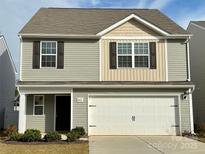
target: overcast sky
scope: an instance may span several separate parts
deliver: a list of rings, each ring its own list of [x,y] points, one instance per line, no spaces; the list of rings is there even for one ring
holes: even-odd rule
[[[19,71],[19,57],[20,49],[19,40],[17,35],[20,30],[28,21],[40,7],[96,7],[127,8],[154,8],[160,10],[171,18],[177,23],[186,29],[188,24],[190,20],[205,20],[205,0],[0,0],[0,31],[5,37],[16,65],[16,66]]]

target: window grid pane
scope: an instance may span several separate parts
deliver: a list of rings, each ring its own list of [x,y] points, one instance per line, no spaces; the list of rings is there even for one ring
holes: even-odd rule
[[[137,54],[146,54],[144,55],[148,54],[148,43],[134,43],[134,53]]]
[[[42,55],[42,67],[55,67],[56,63],[56,56],[54,55],[55,56],[51,55]]]
[[[130,56],[118,56],[118,67],[132,67],[132,57]]]
[[[42,42],[42,54],[56,54],[56,42]]]
[[[33,111],[35,111],[35,115],[43,115],[43,106],[35,106],[35,110]]]
[[[35,105],[43,105],[43,96],[35,96]]]
[[[135,56],[135,67],[148,67],[148,56]]]
[[[132,44],[130,43],[118,43],[118,54],[132,54]]]

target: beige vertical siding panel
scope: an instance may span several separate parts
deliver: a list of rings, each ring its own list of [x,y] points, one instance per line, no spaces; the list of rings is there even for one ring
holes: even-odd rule
[[[157,69],[155,70],[151,69],[135,68],[121,68],[109,70],[109,41],[111,41],[111,40],[106,39],[102,41],[102,50],[103,60],[102,65],[104,72],[102,75],[102,80],[107,81],[111,80],[112,81],[116,80],[117,81],[124,81],[128,80],[133,81],[165,81],[165,58],[164,54],[165,50],[164,45],[164,40],[161,40],[157,42]],[[112,41],[121,42],[127,42],[130,40],[112,40]],[[141,42],[147,42],[147,40],[141,40],[140,41]],[[140,40],[133,40],[136,42],[140,42],[138,41]],[[149,41],[157,41],[155,40],[148,40]]]
[[[158,34],[145,26],[142,24],[134,20],[131,20],[127,22],[120,26],[116,28],[112,31],[106,34],[105,36],[139,36],[137,35],[144,36],[151,36],[149,35],[155,36],[159,36],[159,34]]]
[[[106,81],[108,80],[127,81],[125,80],[134,81],[164,81],[165,79],[165,62],[164,51],[165,53],[164,44],[164,40],[142,40],[144,39],[138,40],[131,40],[127,39],[123,40],[108,39],[104,39],[102,42],[102,47],[103,51],[102,51],[104,58],[104,68],[102,68],[104,71],[104,75],[102,75],[102,80]],[[123,42],[130,42],[134,41],[135,42],[146,42],[157,41],[157,69],[155,70],[139,68],[121,68],[110,70],[108,61],[105,59],[109,59],[109,43],[110,41]],[[134,20],[131,20],[116,28],[110,32],[105,35],[106,37],[127,36],[160,36],[160,35],[138,22]]]

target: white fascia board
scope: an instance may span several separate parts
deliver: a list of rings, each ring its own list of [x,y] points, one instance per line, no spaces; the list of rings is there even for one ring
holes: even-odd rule
[[[128,39],[128,40],[132,39],[130,40],[143,40],[141,39],[146,40],[154,40],[165,39],[165,37],[161,36],[102,36],[101,39],[113,39],[124,40]]]
[[[66,34],[50,34],[36,33],[37,34],[29,33],[19,33],[18,36],[24,38],[30,37],[35,38],[60,38],[58,37],[65,38],[81,38],[79,39],[87,38],[94,39],[98,39],[101,37],[94,35],[74,35],[70,34],[72,35]]]
[[[140,85],[79,85],[81,84],[77,85],[78,84],[74,85],[68,85],[64,84],[66,85],[17,85],[17,87],[40,87],[38,88],[43,87],[59,87],[76,88],[98,88],[96,89],[101,88],[174,88],[172,89],[177,88],[193,88],[196,86],[192,85],[142,85],[144,84]]]
[[[116,23],[104,30],[98,33],[97,32],[97,36],[102,36],[108,32],[119,26],[128,21],[131,19],[134,19],[140,22],[154,30],[166,36],[170,35],[170,34],[161,29],[154,25],[149,22],[148,22],[140,17],[134,14],[132,14],[127,17]]]

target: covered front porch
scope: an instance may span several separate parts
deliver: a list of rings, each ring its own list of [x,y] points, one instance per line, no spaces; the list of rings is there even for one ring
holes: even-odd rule
[[[22,133],[27,129],[37,129],[41,131],[41,132],[56,131],[69,131],[73,128],[72,123],[72,98],[73,92],[72,94],[72,89],[64,88],[50,88],[46,87],[42,88],[31,87],[27,88],[21,88],[23,87],[19,88],[20,93],[19,110],[19,126],[18,128],[20,133]]]

